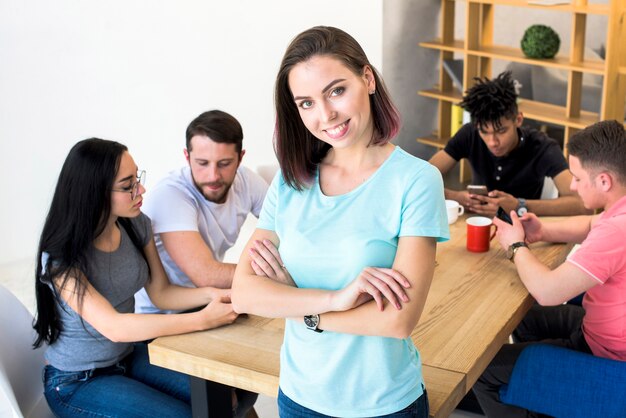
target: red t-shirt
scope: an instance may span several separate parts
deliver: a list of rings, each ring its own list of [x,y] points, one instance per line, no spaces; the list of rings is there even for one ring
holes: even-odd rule
[[[583,299],[583,306],[586,312],[583,321],[583,332],[587,343],[596,356],[618,360],[626,361],[626,197],[623,197],[608,210],[603,212],[578,250],[568,257],[568,261],[593,277],[599,283],[587,291]]]

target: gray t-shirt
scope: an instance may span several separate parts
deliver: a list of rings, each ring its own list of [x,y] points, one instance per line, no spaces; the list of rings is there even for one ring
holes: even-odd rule
[[[61,331],[57,340],[46,349],[45,358],[55,368],[66,371],[78,371],[110,366],[118,362],[132,351],[132,343],[116,343],[106,338],[80,317],[74,310],[62,301],[56,305],[61,324]],[[134,313],[134,294],[146,284],[149,276],[147,263],[133,243],[124,228],[120,226],[121,240],[119,248],[111,253],[102,252],[94,247],[90,250],[89,261],[90,274],[88,280],[101,295],[120,313]],[[153,237],[149,218],[142,213],[136,218],[131,220],[140,241],[144,247]],[[43,258],[48,258],[45,252]]]

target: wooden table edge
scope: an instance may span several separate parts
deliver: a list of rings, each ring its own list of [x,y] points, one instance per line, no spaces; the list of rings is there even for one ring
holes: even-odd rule
[[[231,386],[276,398],[278,394],[278,389],[279,383],[278,376],[251,370],[246,368],[224,363],[216,360],[196,356],[190,353],[186,353],[185,362],[180,362],[172,357],[180,354],[173,351],[168,347],[160,345],[159,337],[148,345],[149,359],[150,363],[155,365],[196,377]],[[214,372],[208,370],[218,370],[220,371]]]
[[[434,418],[446,418],[450,416],[466,393],[465,389],[466,385],[466,375],[462,373],[426,365],[422,366],[424,380],[429,399],[430,409],[429,417]],[[440,394],[442,389],[437,388],[444,388],[446,395],[442,397]]]

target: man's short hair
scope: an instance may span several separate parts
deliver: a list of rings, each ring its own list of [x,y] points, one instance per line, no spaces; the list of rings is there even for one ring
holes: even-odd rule
[[[211,110],[201,114],[190,123],[186,130],[186,145],[188,152],[192,152],[191,139],[197,135],[204,135],[208,137],[213,141],[219,143],[226,143],[235,144],[237,152],[240,153],[242,149],[243,134],[241,125],[233,116],[225,112],[218,110]]]
[[[474,78],[476,84],[468,90],[459,105],[470,114],[472,123],[478,128],[484,127],[487,123],[491,123],[496,130],[501,127],[501,118],[512,120],[518,115],[517,96],[514,81],[511,76],[511,72],[507,71],[498,75],[495,79],[490,80],[487,78]]]
[[[586,170],[590,170],[599,172],[604,171],[609,171],[617,176],[617,180],[623,185],[626,185],[626,133],[623,125],[615,120],[608,120],[598,122],[574,134],[567,143],[567,147],[569,155],[577,157],[580,161],[582,167]]]

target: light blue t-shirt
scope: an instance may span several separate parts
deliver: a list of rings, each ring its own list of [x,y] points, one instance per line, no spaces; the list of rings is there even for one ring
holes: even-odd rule
[[[280,255],[299,288],[343,289],[367,266],[390,268],[394,262],[399,236],[425,236],[444,241],[449,238],[442,179],[436,168],[397,147],[373,175],[356,189],[340,196],[326,196],[320,191],[318,175],[309,189],[298,191],[286,185],[280,172],[274,179],[266,197],[257,228],[275,231],[280,239]],[[420,356],[411,339],[365,336],[326,331],[319,333],[308,330],[302,323],[287,320],[281,355],[280,386],[285,395],[303,406],[326,415],[348,417],[363,417],[385,415],[402,410],[424,393]]]

